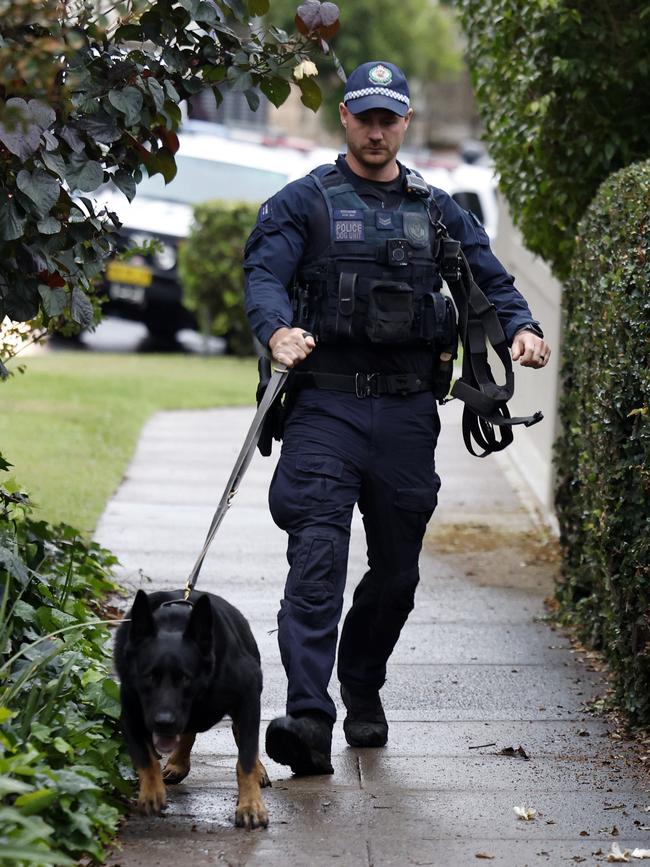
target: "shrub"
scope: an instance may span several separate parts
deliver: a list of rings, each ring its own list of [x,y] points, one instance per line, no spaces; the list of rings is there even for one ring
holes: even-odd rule
[[[116,559],[96,544],[84,544],[76,530],[62,524],[56,528],[34,519],[26,496],[7,481],[0,494],[0,862],[14,865],[73,864],[84,855],[101,861],[104,846],[113,836],[125,804],[131,773],[118,727],[119,697],[117,684],[111,679],[110,637],[106,626],[101,624],[100,603],[107,593],[117,589],[108,574]],[[0,456],[0,471],[9,468]]]
[[[468,42],[467,55],[491,153],[500,176],[500,185],[528,247],[551,263],[557,276],[564,281],[568,275],[577,225],[599,186],[613,172],[650,156],[650,102],[647,97],[650,6],[635,0],[622,0],[614,5],[608,0],[461,0],[457,3]]]
[[[586,640],[603,650],[615,674],[617,696],[633,724],[650,725],[650,460],[650,161],[620,171],[603,184],[579,226],[575,256],[564,297],[567,324],[562,375],[565,386],[560,408],[563,430],[556,449],[559,482],[557,505],[564,556],[564,580],[558,591],[559,600]]]
[[[239,355],[254,355],[253,336],[244,310],[244,277],[242,267],[245,243],[255,223],[258,207],[250,204],[217,201],[196,206],[194,210],[194,225],[186,242],[182,245],[179,255],[179,272],[181,277],[185,305],[195,312],[202,332],[226,337],[229,351]]]

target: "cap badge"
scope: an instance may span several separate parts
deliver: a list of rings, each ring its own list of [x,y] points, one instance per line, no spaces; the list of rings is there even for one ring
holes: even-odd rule
[[[370,81],[376,84],[385,86],[392,82],[392,74],[391,70],[381,64],[380,64],[370,69],[368,75]]]

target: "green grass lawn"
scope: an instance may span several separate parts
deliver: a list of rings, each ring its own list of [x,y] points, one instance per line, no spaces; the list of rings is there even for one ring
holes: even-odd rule
[[[24,375],[17,374],[0,385],[0,452],[13,466],[10,472],[39,508],[39,516],[50,522],[66,521],[90,535],[108,499],[118,486],[131,457],[144,422],[157,410],[205,408],[253,404],[257,377],[255,359],[215,358],[175,355],[123,355],[77,352],[53,352],[20,360],[27,368]]]

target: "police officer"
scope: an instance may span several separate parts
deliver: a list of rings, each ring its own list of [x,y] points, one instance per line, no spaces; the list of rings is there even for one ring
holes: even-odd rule
[[[442,284],[434,255],[433,208],[462,248],[479,286],[495,306],[515,360],[535,369],[548,363],[549,348],[523,297],[490,249],[487,235],[477,220],[440,189],[426,187],[396,159],[412,115],[407,81],[401,69],[384,60],[361,64],[349,77],[339,115],[347,138],[347,154],[288,185],[262,206],[245,250],[246,304],[252,328],[276,361],[294,368],[281,454],[270,489],[269,502],[274,521],[287,532],[289,572],[278,618],[279,645],[288,680],[287,715],[270,721],[266,734],[267,755],[299,774],[331,774],[331,732],[337,714],[327,688],[333,668],[346,574],[353,505],[359,504],[367,540],[368,570],[357,587],[340,636],[337,671],[346,712],[343,731],[351,746],[378,747],[387,743],[388,727],[379,694],[385,680],[387,662],[412,607],[419,578],[418,560],[426,525],[436,505],[440,480],[435,470],[434,454],[439,428],[435,390],[441,398],[438,370],[448,362],[455,342],[450,302],[439,292]]]

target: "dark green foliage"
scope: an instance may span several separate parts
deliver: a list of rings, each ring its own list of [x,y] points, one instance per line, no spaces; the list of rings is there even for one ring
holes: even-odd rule
[[[633,723],[650,726],[650,161],[620,171],[604,183],[578,228],[575,258],[564,296],[567,325],[562,373],[565,386],[561,404],[563,432],[557,446],[558,489],[557,504],[564,554],[564,580],[558,596],[585,639],[603,650],[615,674],[617,696]]]
[[[336,57],[347,75],[359,64],[374,59],[388,60],[403,68],[414,84],[416,79],[425,87],[428,82],[443,80],[457,75],[461,68],[461,59],[458,47],[458,27],[451,12],[428,0],[403,0],[397,3],[392,0],[339,0],[341,28],[332,41]],[[337,75],[335,59],[326,57],[317,60],[326,120],[333,129],[340,130],[338,106],[343,94],[343,87]],[[292,0],[273,0],[270,17],[288,27],[292,26],[294,13]]]
[[[194,225],[188,238],[179,250],[179,272],[182,280],[184,302],[189,309],[195,311],[202,333],[227,337],[229,351],[239,355],[254,355],[253,337],[244,309],[244,277],[242,266],[245,243],[255,223],[258,207],[246,203],[211,202],[197,206],[194,210]]]
[[[500,185],[529,249],[545,258],[562,281],[568,276],[577,225],[598,187],[610,173],[650,155],[650,101],[647,94],[650,71],[650,6],[641,0],[552,0],[457,0],[468,43],[467,54],[490,149],[500,176]]]
[[[112,6],[116,14],[108,19],[93,10],[93,3],[62,4],[27,1],[0,5],[0,320],[28,321],[40,317],[49,327],[87,326],[99,317],[93,282],[114,247],[116,218],[111,213],[97,212],[87,195],[103,183],[116,185],[130,201],[142,176],[160,173],[168,184],[174,178],[178,128],[181,118],[179,102],[208,87],[220,102],[223,89],[243,90],[253,108],[259,103],[258,87],[272,92],[277,105],[286,99],[295,64],[326,48],[317,13],[314,28],[303,25],[301,35],[291,37],[271,27],[267,33],[251,25],[250,17],[268,12],[269,0],[125,0]],[[307,104],[316,109],[321,93],[313,80],[296,85],[307,92]],[[336,7],[328,3],[330,18],[338,14]],[[310,0],[311,7],[321,7],[317,0]]]
[[[70,526],[52,527],[33,518],[27,498],[8,481],[0,491],[0,862],[14,865],[73,864],[84,854],[101,861],[103,848],[115,832],[131,786],[126,780],[132,773],[118,729],[119,703],[118,685],[111,679],[110,635],[106,626],[92,623],[102,619],[98,602],[116,588],[108,575],[116,559],[95,544],[86,544]],[[0,471],[9,467],[0,457]]]

